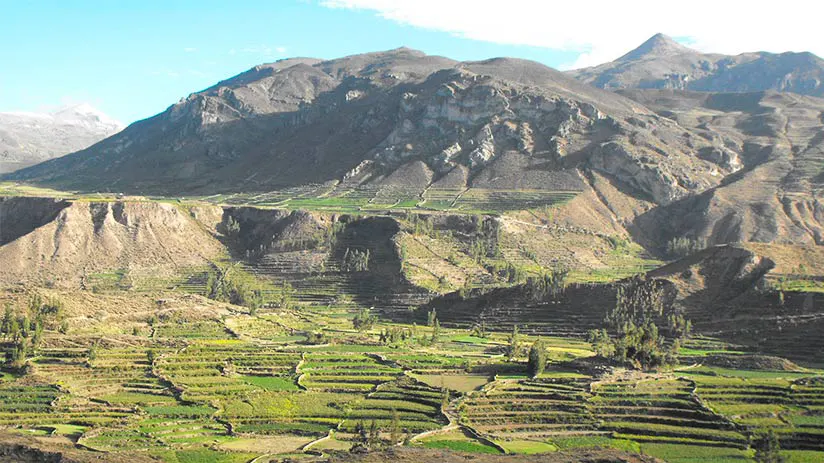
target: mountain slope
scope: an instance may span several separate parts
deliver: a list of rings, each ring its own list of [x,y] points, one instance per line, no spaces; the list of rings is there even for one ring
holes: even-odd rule
[[[614,61],[593,67],[570,71],[569,74],[582,81],[600,88],[613,90],[618,89],[639,88],[676,89],[715,92],[750,92],[771,90],[792,92],[819,97],[824,96],[824,60],[810,53],[786,53],[776,54],[763,52],[742,54],[733,56],[701,53],[683,46],[663,34],[657,34],[636,49]]]
[[[302,58],[262,65],[192,95],[154,117],[131,125],[124,131],[85,150],[8,175],[7,179],[29,181],[67,189],[189,196],[231,192],[262,192],[324,184],[320,190],[345,195],[354,190],[403,190],[417,197],[425,190],[449,189],[457,194],[464,189],[578,191],[578,197],[551,213],[555,225],[633,237],[648,248],[663,248],[672,237],[684,236],[713,244],[740,241],[819,243],[824,216],[818,203],[824,101],[810,97],[770,93],[719,94],[652,90],[610,92],[594,88],[538,63],[507,58],[461,63],[406,48],[324,61]],[[621,59],[682,53],[684,48],[660,37]]]
[[[753,241],[793,244],[824,244],[824,205],[821,201],[824,180],[824,100],[788,93],[763,92],[755,93],[716,94],[665,90],[627,90],[622,93],[656,110],[706,139],[716,140],[721,148],[699,151],[698,156],[737,166],[737,171],[712,188],[647,212],[636,219],[635,225],[658,237],[655,241],[661,242],[672,236],[688,236],[710,244]]]
[[[85,148],[121,130],[124,126],[88,105],[83,104],[66,108],[50,114],[24,113],[0,113],[0,173],[11,172],[53,158]]]
[[[699,159],[691,160],[689,150],[676,140],[683,131],[626,98],[590,87],[537,63],[506,58],[462,63],[405,49],[328,60],[294,59],[257,67],[202,92],[195,93],[155,117],[134,124],[119,134],[84,151],[13,174],[10,179],[38,181],[67,188],[174,194],[209,193],[220,191],[265,191],[310,183],[334,182],[380,184],[401,180],[405,187],[421,190],[455,169],[466,169],[460,181],[495,188],[584,189],[578,169],[589,166],[623,178],[641,193],[664,203],[685,195],[692,189],[703,190],[716,182],[708,173],[718,168]],[[663,145],[671,146],[680,156],[663,156]],[[415,168],[420,173],[412,176],[391,174]]]

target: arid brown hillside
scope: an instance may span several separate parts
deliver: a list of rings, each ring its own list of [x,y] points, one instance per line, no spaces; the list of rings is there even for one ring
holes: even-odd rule
[[[0,279],[5,285],[23,281],[76,286],[89,276],[98,272],[129,268],[147,268],[156,273],[194,265],[202,265],[221,254],[224,248],[203,225],[177,207],[169,204],[150,202],[76,202],[62,204],[63,208],[52,214],[49,221],[28,220],[22,212],[17,218],[19,225],[29,224],[29,230],[19,230],[16,237],[0,247]],[[16,204],[18,211],[43,205],[43,201],[35,198],[19,198],[1,203],[0,210],[4,210],[11,204]]]
[[[674,235],[689,236],[710,244],[753,241],[792,244],[822,244],[824,238],[822,224],[824,213],[820,199],[824,177],[824,100],[787,93],[759,93],[715,94],[661,90],[632,90],[622,92],[684,127],[689,127],[702,138],[716,141],[716,148],[698,150],[698,156],[727,164],[734,173],[725,177],[718,186],[660,207],[640,216],[635,222],[638,228],[659,241]]]

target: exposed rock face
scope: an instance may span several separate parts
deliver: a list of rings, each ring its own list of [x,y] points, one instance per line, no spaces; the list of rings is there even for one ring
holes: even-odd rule
[[[79,105],[61,110],[51,114],[19,113],[0,113],[0,174],[10,172],[82,149],[118,132],[123,128],[121,124],[87,105]]]
[[[666,279],[673,282],[678,290],[678,299],[688,305],[707,307],[711,304],[730,301],[764,285],[763,278],[775,267],[775,263],[767,257],[759,255],[747,249],[731,246],[712,247],[683,259],[649,272],[648,277]]]
[[[679,44],[663,34],[657,34],[636,49],[614,61],[593,67],[571,71],[570,74],[585,82],[604,89],[645,88],[718,92],[751,92],[772,90],[824,97],[824,60],[810,53],[749,53],[733,56],[701,53]]]

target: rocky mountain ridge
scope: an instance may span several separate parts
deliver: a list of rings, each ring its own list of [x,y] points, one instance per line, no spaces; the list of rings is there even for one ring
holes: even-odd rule
[[[824,60],[808,52],[769,53],[765,52],[743,53],[735,56],[700,52],[689,48],[662,34],[657,34],[637,48],[614,61],[588,68],[569,71],[569,75],[594,86],[610,90],[636,88],[686,90],[712,92],[753,92],[773,90],[820,97],[824,96]]]
[[[259,66],[184,99],[157,116],[131,125],[126,130],[85,150],[9,175],[8,179],[30,181],[64,189],[170,195],[202,195],[227,192],[265,192],[285,188],[324,184],[348,191],[354,188],[396,188],[417,194],[428,189],[462,189],[580,191],[580,198],[556,212],[572,227],[607,221],[610,229],[655,249],[676,236],[711,244],[741,241],[820,243],[823,217],[819,209],[821,132],[824,127],[824,102],[816,98],[783,93],[707,93],[645,89],[610,92],[589,86],[536,62],[507,58],[462,63],[404,48],[325,61],[299,57]],[[623,57],[628,62],[691,52],[661,36]]]

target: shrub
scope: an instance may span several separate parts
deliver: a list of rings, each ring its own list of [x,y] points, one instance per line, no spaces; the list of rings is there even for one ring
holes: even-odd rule
[[[343,257],[343,261],[341,269],[345,272],[364,272],[369,270],[370,250],[366,249],[365,251],[347,248]]]
[[[770,429],[770,430],[756,438],[752,445],[755,450],[755,460],[759,463],[783,463],[787,460],[780,454],[780,444],[777,436],[774,430]]]

